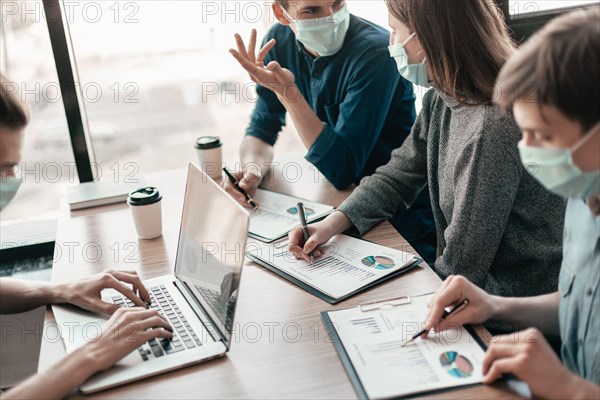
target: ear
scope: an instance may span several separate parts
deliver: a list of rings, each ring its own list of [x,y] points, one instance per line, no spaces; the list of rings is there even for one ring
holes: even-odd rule
[[[291,22],[287,19],[281,6],[278,2],[274,1],[272,4],[272,9],[275,17],[281,25],[287,26],[290,25]]]
[[[600,169],[600,157],[597,151],[600,145],[600,125],[596,125],[591,132],[586,134],[584,141],[584,144],[573,150],[572,157],[576,165],[585,173],[591,173]]]

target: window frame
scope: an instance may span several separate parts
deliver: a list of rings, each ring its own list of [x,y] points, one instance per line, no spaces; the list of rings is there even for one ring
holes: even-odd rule
[[[42,0],[45,14],[55,63],[62,96],[62,100],[68,125],[71,144],[80,183],[93,182],[95,178],[92,166],[95,157],[87,123],[85,108],[80,90],[81,85],[77,85],[78,77],[77,65],[74,61],[73,49],[68,26],[63,21],[63,8],[64,4],[62,0]]]

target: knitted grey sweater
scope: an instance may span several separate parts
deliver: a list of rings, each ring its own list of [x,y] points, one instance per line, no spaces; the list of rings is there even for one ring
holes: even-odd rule
[[[521,136],[513,117],[492,106],[463,106],[451,97],[432,89],[424,95],[423,108],[410,135],[401,148],[395,150],[389,163],[379,168],[375,174],[364,179],[339,209],[347,216],[362,235],[377,223],[392,216],[401,203],[408,207],[428,182],[439,243],[442,253],[435,263],[436,271],[443,279],[452,274],[462,275],[492,294],[507,296],[532,296],[556,291],[562,255],[562,235],[566,202],[543,188],[524,168],[520,160],[517,144]]]

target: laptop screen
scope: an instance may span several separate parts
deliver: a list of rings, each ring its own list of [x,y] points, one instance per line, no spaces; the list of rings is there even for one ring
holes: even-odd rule
[[[192,164],[190,164],[184,202],[175,269],[175,274],[187,287],[201,304],[217,326],[229,347],[233,326],[233,321],[245,251],[249,221],[249,214],[218,185]]]

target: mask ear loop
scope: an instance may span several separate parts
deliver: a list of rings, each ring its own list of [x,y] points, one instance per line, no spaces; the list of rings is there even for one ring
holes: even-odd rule
[[[416,32],[415,32],[409,36],[400,46],[404,48],[405,45],[416,36]],[[423,55],[424,50],[422,48],[417,54],[417,59],[422,53]],[[424,58],[421,63],[422,64],[424,64],[426,62],[426,58]]]
[[[587,132],[586,133],[583,138],[581,138],[579,142],[573,146],[572,151],[575,151],[579,149],[585,145],[590,139],[596,135],[600,134],[600,122],[595,125]]]
[[[402,44],[399,45],[402,47],[403,47],[409,42],[416,36],[416,32],[412,33]]]
[[[570,149],[571,157],[574,164],[584,172],[593,172],[600,169],[600,161],[598,159],[596,163],[581,159],[587,155],[589,151],[587,146],[591,141],[596,140],[600,143],[600,123],[597,123],[594,127],[590,129],[578,143]],[[592,144],[589,149],[597,149],[597,146]],[[597,151],[595,155],[597,156]]]
[[[296,23],[297,19],[296,20],[292,18],[288,11],[282,6],[280,5],[281,8],[284,14],[284,15],[287,19],[289,23]]]

